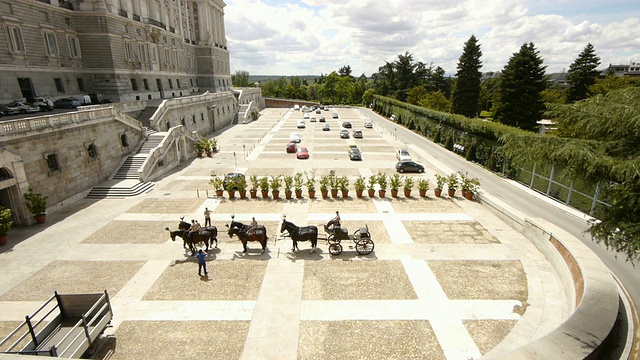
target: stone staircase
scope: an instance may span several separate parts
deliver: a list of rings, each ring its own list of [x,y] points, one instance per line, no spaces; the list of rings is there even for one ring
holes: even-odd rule
[[[158,105],[154,106],[152,105],[148,102],[146,108],[139,114],[135,117],[140,121],[141,121],[142,125],[148,128],[150,127],[150,119],[158,108]]]
[[[115,174],[113,179],[102,185],[93,187],[87,196],[89,198],[121,198],[139,195],[150,191],[156,184],[152,182],[140,182],[138,178],[138,170],[143,164],[151,150],[157,146],[164,138],[164,134],[159,134],[156,130],[147,129],[147,138],[137,153],[128,157]]]

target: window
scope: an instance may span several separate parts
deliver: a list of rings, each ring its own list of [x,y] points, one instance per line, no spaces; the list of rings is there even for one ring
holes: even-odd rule
[[[193,86],[193,79],[191,78],[189,79],[190,83],[190,86]]]
[[[170,89],[173,89],[173,83],[172,79],[168,79]]]
[[[139,44],[139,53],[140,61],[142,62],[146,62],[146,52],[145,45],[143,44]]]
[[[53,79],[57,90],[59,93],[63,93],[65,92],[64,85],[61,78],[55,78]]]
[[[128,141],[127,135],[126,133],[122,133],[120,136],[121,145],[124,147],[128,147],[129,146]]]
[[[150,90],[148,81],[147,79],[143,79],[143,85],[145,90]]]
[[[169,65],[170,63],[170,53],[169,49],[165,49],[165,65]]]
[[[56,154],[54,153],[52,154],[46,154],[45,157],[47,165],[49,171],[59,171],[60,167],[58,159]]]
[[[179,65],[178,53],[175,49],[173,53],[174,61],[174,65],[177,66]]]
[[[132,78],[130,79],[132,88],[133,91],[137,91],[138,89],[137,82],[135,78]]]
[[[25,51],[21,30],[19,27],[13,26],[8,26],[8,29],[10,38],[11,46],[11,50],[15,53],[24,53]]]
[[[68,38],[70,53],[71,58],[80,58],[81,56],[80,46],[79,39],[75,36],[69,36]]]
[[[72,19],[67,17],[64,17],[64,21],[67,26],[72,26]]]
[[[178,89],[181,88],[180,79],[176,79],[176,84]]]
[[[195,124],[196,124],[196,117],[194,113],[192,116],[192,123]]]
[[[97,156],[97,149],[95,145],[96,144],[90,144],[87,148],[87,152],[90,158],[95,159]]]
[[[134,59],[134,51],[133,46],[131,42],[125,42],[125,46],[126,58],[127,61],[133,61]]]
[[[44,32],[45,38],[45,42],[46,46],[47,54],[51,56],[58,56],[59,54],[56,37],[54,33],[52,32]]]
[[[77,82],[79,91],[84,92],[85,90],[83,79],[84,78],[76,78]]]
[[[151,54],[151,59],[153,63],[156,63],[157,61],[157,51],[156,47],[152,47],[150,50]]]

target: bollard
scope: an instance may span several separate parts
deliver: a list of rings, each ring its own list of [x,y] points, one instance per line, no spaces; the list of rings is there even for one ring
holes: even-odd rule
[[[197,193],[197,197],[199,198],[200,197],[199,194],[199,189],[196,189]]]

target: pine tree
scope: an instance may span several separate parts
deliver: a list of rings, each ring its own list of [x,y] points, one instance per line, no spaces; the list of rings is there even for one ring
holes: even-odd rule
[[[457,66],[457,80],[452,95],[452,112],[469,117],[475,117],[478,113],[480,89],[481,89],[481,77],[482,73],[479,71],[482,66],[481,58],[482,54],[476,37],[473,34],[466,43],[465,41],[463,52],[459,59]]]
[[[508,63],[504,68],[499,87],[499,97],[494,116],[496,120],[508,125],[531,131],[537,129],[537,123],[542,117],[545,107],[540,93],[546,88],[545,77],[545,66],[543,66],[543,59],[539,57],[539,53],[532,42],[522,45],[519,52],[513,54]]]
[[[595,69],[600,65],[600,58],[595,54],[595,50],[592,44],[588,43],[584,50],[580,53],[578,57],[570,66],[568,73],[567,82],[571,85],[567,92],[567,102],[574,102],[587,98],[589,93],[589,87],[594,84],[599,72]]]

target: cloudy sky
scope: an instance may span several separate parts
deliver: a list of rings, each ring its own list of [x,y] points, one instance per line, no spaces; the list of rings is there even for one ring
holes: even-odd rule
[[[413,55],[414,60],[442,67],[449,74],[455,74],[457,62],[462,52],[465,41],[473,34],[479,39],[482,51],[483,71],[500,71],[523,43],[534,42],[549,72],[560,72],[566,70],[588,43],[592,42],[604,68],[610,63],[627,64],[632,61],[640,62],[640,0],[357,0],[225,0],[225,20],[226,34],[231,57],[231,73],[244,69],[252,75],[315,75],[332,73],[345,65],[350,65],[355,76],[362,74],[369,76],[387,61],[392,62],[407,51]]]

